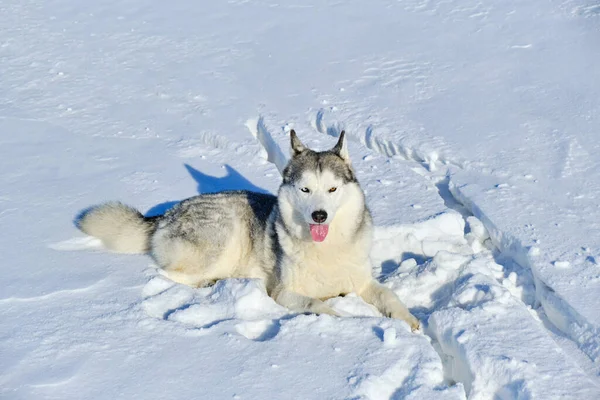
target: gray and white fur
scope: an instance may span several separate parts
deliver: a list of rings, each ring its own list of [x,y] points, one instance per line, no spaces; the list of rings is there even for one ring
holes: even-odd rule
[[[419,329],[419,322],[391,290],[377,282],[372,276],[369,256],[372,238],[372,219],[365,202],[365,197],[352,168],[343,131],[335,147],[328,151],[316,152],[303,145],[292,129],[291,134],[291,158],[283,172],[283,181],[276,196],[247,191],[230,191],[196,196],[183,201],[162,215],[148,218],[135,209],[117,202],[110,202],[89,209],[78,219],[78,227],[87,234],[99,238],[109,250],[124,253],[149,253],[171,280],[198,288],[226,278],[258,278],[264,281],[268,293],[280,304],[296,312],[310,312],[337,315],[323,300],[354,292],[373,305],[384,315],[406,321],[414,331]]]

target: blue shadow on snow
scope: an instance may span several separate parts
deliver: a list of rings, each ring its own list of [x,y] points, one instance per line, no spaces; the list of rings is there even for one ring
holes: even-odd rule
[[[226,171],[225,177],[217,177],[208,175],[196,169],[188,164],[184,164],[186,169],[197,185],[197,190],[198,194],[214,193],[229,190],[245,190],[262,193],[269,194],[270,192],[262,188],[255,185],[236,170],[228,164],[223,165]],[[168,201],[154,206],[146,212],[145,217],[151,217],[163,214],[181,201]]]

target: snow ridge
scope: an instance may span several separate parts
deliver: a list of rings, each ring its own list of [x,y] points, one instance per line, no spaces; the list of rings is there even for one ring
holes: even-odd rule
[[[536,304],[529,304],[533,306],[539,306],[553,325],[575,342],[582,351],[594,362],[598,361],[600,354],[600,328],[592,325],[563,299],[536,274],[534,264],[539,253],[535,247],[526,248],[518,239],[507,233],[500,231],[478,206],[462,193],[461,188],[451,183],[450,190],[456,200],[463,204],[484,223],[494,244],[500,252],[531,272],[534,279]]]
[[[281,149],[276,143],[271,135],[265,126],[263,117],[260,117],[256,119],[250,119],[246,122],[246,126],[254,137],[261,145],[267,160],[275,165],[280,173],[283,174],[283,171],[287,163],[288,159],[281,150]]]

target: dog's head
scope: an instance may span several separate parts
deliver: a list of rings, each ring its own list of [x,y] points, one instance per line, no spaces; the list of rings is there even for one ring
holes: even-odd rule
[[[314,151],[304,146],[292,129],[290,133],[291,141],[291,159],[283,172],[283,182],[279,192],[280,200],[280,208],[288,224],[294,224],[298,235],[312,238],[316,242],[324,242],[329,232],[329,226],[344,216],[339,215],[344,208],[364,210],[364,196],[359,186],[350,162],[344,130],[340,134],[337,144],[330,150],[320,152]]]

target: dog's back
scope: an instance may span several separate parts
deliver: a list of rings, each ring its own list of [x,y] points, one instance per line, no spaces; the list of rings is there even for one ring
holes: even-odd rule
[[[84,213],[77,224],[84,232],[100,238],[108,249],[118,252],[135,253],[148,252],[172,280],[192,286],[204,286],[220,279],[235,277],[267,279],[273,268],[273,258],[265,250],[267,237],[266,232],[268,218],[276,204],[277,198],[272,195],[246,191],[226,191],[217,193],[200,195],[187,199],[176,205],[162,216],[147,218],[131,207],[113,202],[94,207]]]

